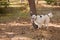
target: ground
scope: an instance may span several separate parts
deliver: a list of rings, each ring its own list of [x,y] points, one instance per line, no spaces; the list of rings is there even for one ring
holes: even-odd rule
[[[41,29],[33,29],[32,26],[30,22],[31,21],[30,18],[31,17],[29,13],[29,10],[26,10],[27,7],[22,7],[20,8],[20,7],[8,7],[8,8],[3,8],[4,11],[3,12],[5,14],[5,13],[8,13],[6,15],[2,15],[0,14],[0,40],[60,40],[60,8],[55,8],[53,7],[53,8],[41,7],[41,5],[37,5],[37,12],[38,14],[47,14],[48,12],[50,12],[51,9],[51,12],[53,12],[54,17],[51,19],[51,23],[55,23],[55,24],[49,24],[49,28],[48,29],[42,28]],[[57,24],[59,24],[58,26]],[[27,22],[24,21],[27,21]],[[28,18],[26,19],[26,18]],[[15,21],[17,21],[15,22]],[[18,22],[16,23],[16,22]],[[24,8],[24,9],[23,9]],[[29,21],[29,22],[28,21]],[[28,23],[27,22],[28,22]]]
[[[53,26],[53,23],[51,26],[51,23],[48,29],[43,28],[39,29],[36,29],[32,28],[32,27],[31,23],[24,22],[23,24],[17,23],[12,23],[4,24],[0,24],[0,40],[60,40],[60,27],[59,26],[57,27],[58,26]]]

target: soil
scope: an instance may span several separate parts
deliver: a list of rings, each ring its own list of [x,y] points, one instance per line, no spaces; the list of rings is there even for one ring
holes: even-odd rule
[[[17,26],[16,23],[15,24],[14,23],[10,23],[10,24],[0,24],[0,40],[60,40],[60,26],[57,27],[56,25],[53,24],[53,25],[50,24],[48,29],[44,28],[43,26],[41,29],[34,29],[30,23],[27,23],[25,22],[23,24],[19,24],[17,23]],[[13,25],[14,24],[14,25]],[[53,26],[54,25],[54,26]]]

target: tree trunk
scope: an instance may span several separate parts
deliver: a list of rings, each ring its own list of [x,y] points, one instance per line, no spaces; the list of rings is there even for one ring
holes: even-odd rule
[[[9,3],[9,0],[8,1]]]
[[[37,15],[35,3],[35,0],[28,0],[30,9],[30,13],[32,17],[33,14]]]

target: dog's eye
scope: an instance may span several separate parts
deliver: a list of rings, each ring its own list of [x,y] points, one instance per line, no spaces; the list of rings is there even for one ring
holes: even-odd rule
[[[40,17],[42,17],[41,15]]]

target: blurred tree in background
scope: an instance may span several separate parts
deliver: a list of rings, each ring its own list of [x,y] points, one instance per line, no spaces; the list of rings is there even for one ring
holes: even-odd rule
[[[35,14],[36,15],[37,14],[36,9],[35,0],[28,0],[29,5],[30,9],[30,13],[31,15]]]

